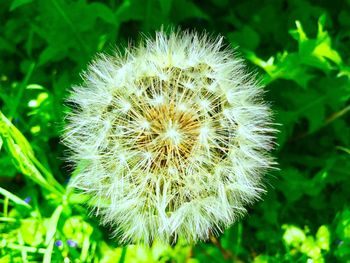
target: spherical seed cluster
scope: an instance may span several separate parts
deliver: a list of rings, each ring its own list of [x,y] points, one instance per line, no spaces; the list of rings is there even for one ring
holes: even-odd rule
[[[74,88],[70,101],[74,104],[63,140],[72,151],[72,157],[77,166],[76,176],[70,181],[72,186],[90,195],[96,212],[102,219],[103,223],[112,225],[119,236],[123,241],[148,243],[156,239],[172,243],[179,237],[192,241],[203,240],[229,226],[246,211],[245,206],[257,199],[262,191],[261,175],[274,163],[267,153],[272,147],[273,131],[269,109],[261,100],[261,90],[249,74],[244,74],[244,65],[231,51],[222,48],[222,38],[211,40],[206,36],[193,33],[172,33],[168,35],[160,31],[154,40],[149,39],[135,48],[127,51],[125,55],[101,56],[92,63],[85,74],[83,86]]]

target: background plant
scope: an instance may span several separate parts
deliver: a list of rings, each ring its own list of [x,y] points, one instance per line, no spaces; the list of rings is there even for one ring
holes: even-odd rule
[[[314,1],[296,0],[244,1],[212,0],[200,1],[178,0],[65,1],[61,0],[5,0],[0,2],[0,178],[0,262],[222,262],[306,262],[311,259],[315,262],[350,262],[350,211],[349,207],[350,171],[350,22],[350,1]],[[270,185],[263,201],[253,206],[247,217],[227,230],[220,238],[190,246],[180,243],[173,247],[155,243],[150,249],[132,245],[122,248],[115,239],[110,239],[109,229],[99,226],[96,218],[89,216],[81,198],[66,193],[65,188],[73,171],[63,159],[66,150],[59,142],[65,109],[63,102],[71,85],[80,82],[79,74],[98,51],[112,53],[116,47],[126,46],[129,40],[138,41],[141,32],[151,34],[162,25],[203,30],[226,36],[226,44],[234,48],[249,61],[249,68],[257,72],[266,86],[266,100],[271,101],[277,122],[281,124],[278,139],[279,148],[275,151],[281,170],[266,177]]]

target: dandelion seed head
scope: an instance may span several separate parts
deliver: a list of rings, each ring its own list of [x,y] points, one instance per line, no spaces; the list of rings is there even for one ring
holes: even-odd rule
[[[102,223],[109,224],[122,241],[150,243],[156,238],[165,242],[174,242],[180,237],[190,242],[207,239],[211,233],[218,233],[231,225],[246,212],[246,206],[258,199],[263,191],[262,175],[275,163],[268,153],[273,147],[274,130],[269,107],[262,100],[260,87],[251,75],[245,73],[244,63],[232,51],[222,48],[222,38],[212,39],[204,34],[174,32],[168,35],[160,31],[154,39],[148,39],[135,48],[127,50],[126,55],[99,56],[84,75],[84,84],[73,89],[70,101],[77,105],[68,116],[68,122],[63,141],[71,150],[71,157],[80,170],[70,182],[70,186],[90,195],[95,211],[101,218]]]

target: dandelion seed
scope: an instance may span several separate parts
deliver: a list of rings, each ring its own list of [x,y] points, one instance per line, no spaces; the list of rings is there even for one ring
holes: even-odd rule
[[[246,74],[243,62],[229,50],[222,48],[222,37],[211,41],[207,36],[194,33],[172,33],[168,35],[160,31],[154,39],[148,39],[136,48],[127,51],[124,57],[118,54],[110,57],[102,55],[93,62],[85,75],[84,84],[73,89],[70,101],[77,105],[68,116],[68,123],[63,141],[72,151],[71,159],[80,167],[75,177],[71,179],[70,186],[91,196],[96,214],[100,216],[102,223],[110,225],[122,241],[149,243],[156,239],[166,242],[174,242],[181,237],[190,242],[208,239],[211,233],[218,233],[231,225],[247,211],[245,207],[260,197],[263,190],[262,176],[274,163],[268,153],[273,147],[274,130],[269,107],[261,101],[261,89],[250,74]]]

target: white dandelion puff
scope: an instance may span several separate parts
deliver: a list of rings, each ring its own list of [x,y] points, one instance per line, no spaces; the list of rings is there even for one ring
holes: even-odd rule
[[[75,105],[69,115],[63,142],[70,148],[72,161],[80,168],[69,185],[90,196],[94,204],[94,210],[101,218],[102,223],[111,225],[118,236],[125,242],[149,243],[156,239],[166,242],[174,242],[181,237],[190,242],[207,239],[211,233],[218,233],[231,225],[246,212],[246,206],[259,198],[264,189],[262,176],[274,163],[268,152],[273,148],[274,130],[269,107],[262,100],[262,89],[246,70],[243,63],[232,51],[223,48],[222,38],[211,40],[208,36],[187,32],[166,34],[160,31],[154,39],[148,39],[135,48],[127,50],[126,55],[100,56],[91,64],[84,76],[83,86],[75,87],[69,100]]]

